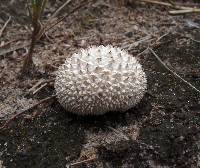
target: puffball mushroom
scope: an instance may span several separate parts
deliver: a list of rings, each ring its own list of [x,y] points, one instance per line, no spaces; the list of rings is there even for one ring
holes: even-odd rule
[[[120,111],[125,111],[134,106],[141,100],[144,94],[147,87],[147,83],[146,76],[144,72],[140,63],[126,51],[116,47],[110,45],[106,46],[92,46],[86,49],[82,49],[77,53],[73,54],[72,57],[66,59],[65,63],[59,67],[56,77],[55,84],[55,88],[57,97],[59,102],[67,111],[81,115],[98,115],[106,113],[111,111],[115,112]]]

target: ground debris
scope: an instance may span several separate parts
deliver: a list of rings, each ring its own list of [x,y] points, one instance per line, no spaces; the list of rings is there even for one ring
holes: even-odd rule
[[[20,167],[65,167],[71,164],[75,167],[121,167],[126,168],[139,167],[143,168],[150,167],[154,168],[183,167],[199,167],[200,163],[199,149],[200,111],[200,95],[176,78],[164,68],[148,50],[149,46],[168,67],[199,89],[200,83],[200,54],[199,16],[193,13],[174,16],[168,14],[168,7],[148,3],[129,5],[117,6],[102,0],[95,0],[60,22],[58,26],[49,30],[45,37],[41,38],[37,44],[33,56],[37,68],[32,77],[21,79],[16,78],[20,70],[29,45],[30,31],[29,24],[24,7],[25,0],[13,1],[2,0],[0,8],[0,24],[2,28],[5,23],[5,18],[12,17],[11,21],[1,37],[0,52],[0,124],[2,124],[17,111],[31,107],[39,101],[54,94],[53,82],[57,68],[78,49],[93,45],[106,45],[111,44],[129,50],[130,54],[137,57],[147,74],[148,86],[148,92],[137,106],[124,113],[113,114],[111,113],[96,117],[82,117],[67,113],[56,100],[47,106],[43,104],[32,110],[33,114],[41,114],[33,118],[26,115],[18,119],[0,134],[0,165],[11,168]],[[43,19],[46,23],[47,18],[60,6],[67,1],[62,0],[58,1],[50,0]],[[75,0],[63,8],[59,17],[79,5],[79,1]],[[198,1],[188,1],[186,6],[199,6]],[[179,0],[178,3],[182,5],[185,1]]]

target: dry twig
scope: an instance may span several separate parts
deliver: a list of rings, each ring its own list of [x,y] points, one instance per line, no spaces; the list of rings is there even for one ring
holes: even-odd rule
[[[112,127],[108,126],[107,125],[108,128],[115,132],[115,134],[123,138],[128,141],[129,140],[131,139],[124,134],[124,133],[119,131]]]
[[[0,31],[0,38],[2,36],[3,32],[7,26],[11,19],[11,17],[10,15],[7,21],[6,21],[4,25]]]
[[[7,49],[5,49],[1,48],[0,52],[0,56],[3,55],[4,55],[11,52],[24,48],[31,45],[29,44],[31,43],[27,42],[16,46],[11,47]]]
[[[30,107],[26,109],[21,111],[22,112],[19,112],[12,117],[8,120],[6,122],[1,128],[0,126],[0,130],[2,130],[6,128],[13,120],[25,113],[29,111],[34,109],[35,108],[39,105],[47,102],[55,98],[57,96],[54,95],[49,97],[48,97],[41,100],[37,103]]]
[[[188,38],[197,43],[200,43],[200,40],[197,40],[191,37]]]
[[[174,6],[171,4],[166,2],[162,2],[153,0],[138,0],[142,2],[155,4],[162,5],[170,7]]]
[[[171,14],[178,14],[189,13],[200,12],[200,9],[198,8],[189,7],[181,6],[175,4],[164,2],[153,0],[138,0],[141,2],[156,4],[170,7],[178,10],[173,10],[168,12]]]
[[[146,52],[149,48],[150,45],[152,47],[157,46],[157,48],[160,43],[160,40],[170,34],[170,31],[166,33],[156,39],[154,43],[150,44],[149,45],[148,47],[141,52],[136,55],[137,58],[139,56]],[[152,38],[151,40],[153,40]]]
[[[71,163],[70,166],[75,166],[85,163],[93,161],[97,159],[98,158],[95,157],[81,161],[75,162],[76,163]]]
[[[34,95],[42,89],[48,84],[46,83],[45,83],[42,85],[37,89],[33,92],[33,96]]]
[[[31,88],[30,88],[28,92],[32,92],[39,86],[44,82],[44,80],[40,80]]]
[[[0,45],[0,48],[3,48],[9,45],[14,42],[21,41],[21,40],[24,41],[28,39],[22,38],[21,37],[16,39],[11,39],[11,40],[7,42],[2,42],[4,43]]]
[[[54,79],[50,79],[48,80],[40,80],[31,88],[30,88],[28,92],[31,93],[29,92],[33,92],[33,94],[35,94],[39,91],[49,83],[53,82],[56,80]]]

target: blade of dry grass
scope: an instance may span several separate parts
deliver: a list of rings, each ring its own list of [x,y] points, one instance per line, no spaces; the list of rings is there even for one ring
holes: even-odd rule
[[[191,13],[195,13],[200,12],[200,9],[195,8],[191,8],[189,9],[175,10],[169,11],[170,14],[178,14]]]
[[[26,109],[21,111],[22,112],[19,112],[12,117],[8,120],[6,122],[1,128],[0,126],[0,130],[2,130],[6,128],[10,123],[18,117],[27,112],[34,109],[35,108],[41,104],[45,103],[55,98],[57,96],[54,95],[49,97],[48,97],[41,100],[37,103],[30,107]]]
[[[53,23],[52,24],[50,23],[52,19],[47,22],[38,34],[37,37],[37,39],[40,39],[43,34],[51,29],[62,21],[66,18],[68,17],[75,12],[81,8],[85,6],[91,2],[93,0],[82,0],[80,4],[71,11],[63,16],[61,18],[57,20]]]
[[[152,0],[137,0],[140,2],[150,3],[154,4],[161,5],[169,7],[176,9],[178,10],[174,10],[168,12],[171,14],[176,14],[191,13],[200,12],[200,9],[199,8],[187,7],[178,5],[174,3],[169,3],[160,1]]]
[[[57,9],[52,15],[49,20],[50,20],[57,16],[60,11],[67,5],[71,2],[71,0],[67,0],[64,4]]]
[[[200,93],[200,90],[198,89],[190,83],[184,79],[179,75],[168,67],[160,58],[150,47],[149,50],[156,58],[165,68],[175,76],[185,83],[186,84],[192,88],[199,93]]]
[[[86,163],[94,161],[98,158],[97,157],[94,157],[84,160],[73,163],[70,164],[71,167],[78,166],[84,163]]]
[[[40,8],[39,17],[41,17],[43,12],[44,12],[45,7],[47,2],[47,0],[43,0]]]
[[[7,21],[6,21],[4,25],[0,31],[0,38],[2,36],[4,31],[11,19],[11,17],[10,15]]]

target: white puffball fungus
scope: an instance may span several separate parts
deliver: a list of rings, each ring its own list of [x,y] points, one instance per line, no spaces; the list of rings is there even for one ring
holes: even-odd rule
[[[114,47],[110,45],[106,46],[92,46],[86,49],[82,49],[77,53],[73,54],[71,58],[67,58],[64,64],[59,67],[56,78],[55,83],[55,88],[58,100],[60,103],[67,111],[81,115],[98,115],[103,114],[110,111],[125,111],[137,104],[142,98],[145,92],[147,87],[147,83],[146,76],[144,72],[140,63],[133,57],[125,51],[117,47]]]

